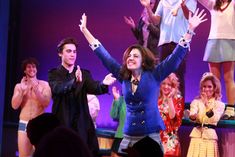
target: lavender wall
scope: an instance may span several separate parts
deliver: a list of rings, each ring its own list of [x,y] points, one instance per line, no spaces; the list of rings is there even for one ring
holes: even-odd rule
[[[92,52],[84,38],[80,32],[79,28],[79,24],[82,13],[85,12],[88,17],[88,27],[93,33],[103,44],[117,60],[121,61],[122,57],[122,54],[127,47],[135,42],[135,40],[130,31],[130,29],[124,22],[123,17],[124,15],[131,16],[137,21],[142,9],[142,7],[138,0],[121,0],[117,1],[105,0],[51,0],[47,1],[35,0],[26,0],[21,1],[20,28],[20,37],[18,49],[19,51],[19,60],[15,65],[19,68],[21,60],[29,56],[36,57],[40,63],[38,79],[42,79],[47,80],[47,73],[49,69],[58,65],[60,62],[56,52],[56,46],[61,39],[65,37],[72,36],[77,38],[79,42],[78,57],[77,63],[83,68],[89,69],[92,73],[95,79],[102,80],[107,73],[107,71]],[[190,102],[198,93],[198,85],[201,75],[208,70],[207,64],[202,61],[205,46],[209,30],[210,21],[207,21],[196,30],[196,34],[191,45],[191,51],[187,57],[186,88],[186,96],[185,101]],[[98,126],[103,127],[110,127],[115,125],[109,115],[110,106],[112,101],[112,95],[104,95],[99,97],[101,105],[101,110],[98,119]],[[116,85],[120,86],[117,82]]]

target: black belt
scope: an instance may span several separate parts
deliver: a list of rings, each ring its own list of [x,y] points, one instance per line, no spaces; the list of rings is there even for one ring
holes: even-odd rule
[[[215,129],[217,127],[215,125],[209,124],[203,124],[203,125],[199,123],[195,123],[194,126],[196,127],[200,126],[198,127],[205,127]]]

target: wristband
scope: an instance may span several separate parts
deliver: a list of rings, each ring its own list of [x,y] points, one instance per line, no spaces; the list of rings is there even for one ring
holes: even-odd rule
[[[197,34],[193,31],[189,29],[188,28],[187,33],[193,36],[194,35],[195,35]]]
[[[185,48],[189,48],[190,50],[190,45],[191,39],[189,40],[187,40],[183,37],[182,36],[179,42],[179,46],[180,45]]]
[[[95,41],[88,45],[90,46],[92,50],[94,50],[100,46],[102,44],[96,39]]]

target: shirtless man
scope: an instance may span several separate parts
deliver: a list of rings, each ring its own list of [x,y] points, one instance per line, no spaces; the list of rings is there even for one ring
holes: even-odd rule
[[[19,118],[20,119],[18,129],[18,141],[19,157],[27,157],[32,155],[33,151],[33,147],[29,140],[27,136],[26,130],[27,122],[33,118],[34,118],[43,113],[45,109],[49,104],[51,97],[51,91],[49,86],[47,82],[42,80],[38,80],[36,75],[37,73],[37,68],[38,64],[37,60],[33,58],[25,59],[22,63],[22,68],[24,72],[25,76],[22,78],[20,83],[16,84],[14,91],[14,93],[12,99],[12,108],[15,109],[21,108],[21,110]]]

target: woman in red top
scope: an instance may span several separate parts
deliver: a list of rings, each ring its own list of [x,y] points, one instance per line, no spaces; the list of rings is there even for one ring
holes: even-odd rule
[[[178,79],[174,73],[172,73],[163,81],[162,82],[160,88],[160,92],[158,102],[158,107],[162,118],[166,127],[166,130],[160,132],[161,138],[164,148],[164,157],[180,157],[181,155],[180,145],[178,135],[178,128],[180,127],[183,115],[184,107],[184,100],[182,96],[180,94],[179,87],[179,83]]]

